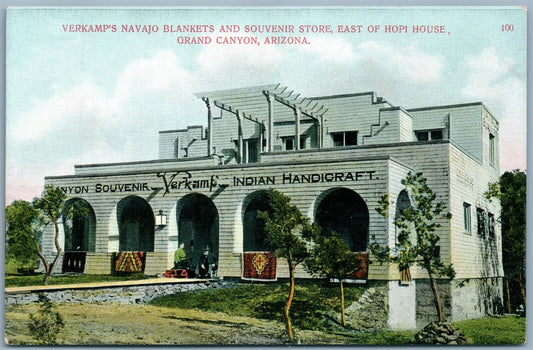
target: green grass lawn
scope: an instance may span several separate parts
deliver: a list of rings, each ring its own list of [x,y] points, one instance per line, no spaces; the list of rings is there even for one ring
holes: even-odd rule
[[[244,316],[249,316],[262,319],[275,320],[283,320],[283,312],[289,291],[288,284],[277,284],[242,284],[236,287],[192,292],[184,294],[164,296],[153,300],[151,304],[157,306],[205,310],[225,313],[229,315]],[[330,310],[340,311],[340,290],[338,285],[331,285],[320,282],[297,283],[294,299],[291,306],[291,320],[294,326],[304,329],[323,329],[326,323],[321,313]],[[345,297],[346,305],[349,305],[360,297],[368,285],[362,286],[345,286]]]
[[[526,337],[526,317],[510,316],[506,316],[504,317],[487,317],[478,319],[468,320],[453,323],[465,334],[471,344],[524,344]]]
[[[288,284],[241,284],[234,288],[215,289],[165,296],[152,300],[151,305],[174,308],[195,309],[226,313],[230,316],[246,316],[283,322],[283,311],[288,293]],[[353,338],[353,344],[413,344],[415,331],[386,331],[366,333],[361,332],[333,330],[323,316],[323,312],[329,310],[340,311],[339,289],[337,285],[327,285],[319,282],[297,284],[295,296],[291,309],[291,320],[294,326],[298,328],[332,332]],[[525,340],[525,318],[510,316],[504,317],[487,317],[479,319],[468,320],[455,323],[466,336],[470,344],[523,344]],[[368,285],[363,286],[349,286],[345,289],[346,301],[347,306],[360,297]]]
[[[65,275],[53,276],[48,285],[74,284],[79,283],[105,282],[110,281],[115,281],[136,280],[149,278],[142,274],[133,274],[125,276],[101,275],[87,275],[82,274],[78,275]],[[38,285],[43,285],[44,274],[36,274],[38,275],[24,276],[5,276],[5,287],[40,286]]]

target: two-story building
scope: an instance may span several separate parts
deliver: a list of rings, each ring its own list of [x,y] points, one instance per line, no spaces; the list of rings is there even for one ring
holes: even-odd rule
[[[372,92],[305,98],[278,84],[237,89],[198,93],[199,102],[206,105],[207,129],[202,125],[160,132],[158,160],[105,164],[76,165],[74,175],[46,177],[45,182],[62,188],[70,198],[68,204],[79,203],[89,209],[89,215],[62,220],[60,242],[65,251],[62,266],[64,272],[74,271],[92,274],[107,274],[117,271],[141,271],[149,275],[160,274],[173,265],[173,255],[181,241],[194,262],[206,246],[218,259],[218,276],[226,278],[261,279],[283,279],[289,276],[282,259],[273,260],[257,210],[266,210],[265,192],[271,188],[281,191],[306,215],[325,229],[336,231],[359,257],[366,258],[369,244],[375,242],[394,248],[397,234],[393,216],[411,201],[401,182],[409,172],[422,172],[440,202],[445,203],[453,219],[439,221],[440,252],[444,261],[455,265],[455,280],[438,280],[447,317],[453,320],[477,317],[498,312],[502,302],[502,266],[501,231],[496,222],[501,209],[498,200],[488,201],[484,195],[489,183],[499,179],[498,123],[482,102],[406,109],[392,104]],[[435,312],[427,276],[421,269],[411,269],[412,281],[403,281],[396,266],[373,262],[357,279],[386,281],[388,292],[388,323],[391,328],[411,328],[422,325]],[[389,194],[391,201],[389,218],[379,215],[375,209],[382,194]],[[43,238],[43,246],[47,256],[54,253],[53,235],[50,229]],[[298,268],[297,277],[310,278],[303,268]],[[262,252],[266,260],[257,259],[258,252]]]

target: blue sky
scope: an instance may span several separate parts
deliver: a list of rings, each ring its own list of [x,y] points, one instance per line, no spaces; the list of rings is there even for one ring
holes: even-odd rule
[[[193,96],[194,92],[276,83],[281,83],[308,97],[331,94],[374,91],[392,103],[407,108],[482,101],[500,122],[500,171],[526,167],[526,12],[519,8],[483,7],[439,8],[388,7],[378,8],[191,9],[91,8],[12,8],[7,13],[6,82],[6,205],[15,199],[30,199],[41,194],[45,176],[73,174],[75,164],[145,160],[158,158],[158,131],[207,123],[205,104]],[[332,25],[334,34],[306,34],[310,45],[179,45],[176,38],[181,35],[222,36],[229,34],[218,32],[220,25],[240,25],[241,31],[233,36],[257,35],[261,42],[266,35],[242,32],[245,25],[272,24],[300,25],[309,24]],[[205,24],[214,26],[215,33],[195,34],[163,33],[163,25]],[[115,24],[118,32],[94,33],[64,32],[63,25]],[[121,32],[121,24],[157,25],[160,31],[150,34]],[[412,34],[412,25],[445,25],[445,34]],[[337,33],[337,25],[362,25],[362,33]],[[384,33],[385,25],[406,25],[409,33]],[[380,25],[378,33],[369,33],[367,27]],[[504,24],[513,24],[513,31],[501,31]]]

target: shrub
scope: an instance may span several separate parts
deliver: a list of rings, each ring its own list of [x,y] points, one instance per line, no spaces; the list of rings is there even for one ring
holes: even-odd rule
[[[42,295],[39,296],[40,303],[39,310],[35,313],[30,313],[30,321],[29,328],[32,335],[40,344],[51,345],[56,343],[58,334],[65,325],[62,316],[55,310],[54,305],[49,299]]]

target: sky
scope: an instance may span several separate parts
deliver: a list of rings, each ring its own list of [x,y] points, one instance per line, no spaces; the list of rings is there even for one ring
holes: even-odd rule
[[[500,170],[526,169],[526,85],[526,11],[517,7],[463,7],[435,8],[413,7],[347,8],[110,8],[14,8],[7,11],[6,50],[6,205],[17,199],[30,200],[42,193],[45,176],[74,175],[74,165],[158,159],[158,131],[184,128],[189,125],[207,125],[207,111],[204,103],[193,95],[197,92],[280,83],[307,97],[373,91],[395,105],[408,108],[475,102],[483,102],[500,123]],[[295,32],[270,34],[245,32],[246,25],[293,25]],[[266,45],[264,39],[271,36],[304,37],[310,44],[288,45]],[[216,44],[217,37],[251,37],[257,37],[260,45]],[[185,25],[212,26],[214,32],[164,32],[165,26],[174,30]],[[179,37],[211,37],[211,44],[180,44]],[[76,32],[90,25],[115,25],[105,32]],[[414,26],[426,26],[444,33],[414,33]],[[360,26],[360,32],[340,33],[339,26]],[[319,26],[331,26],[331,32],[312,33]],[[299,33],[300,26],[310,25],[311,32]],[[226,26],[239,32],[221,32],[220,28]],[[400,28],[405,28],[405,32],[392,32]],[[150,26],[152,33],[142,32]]]

